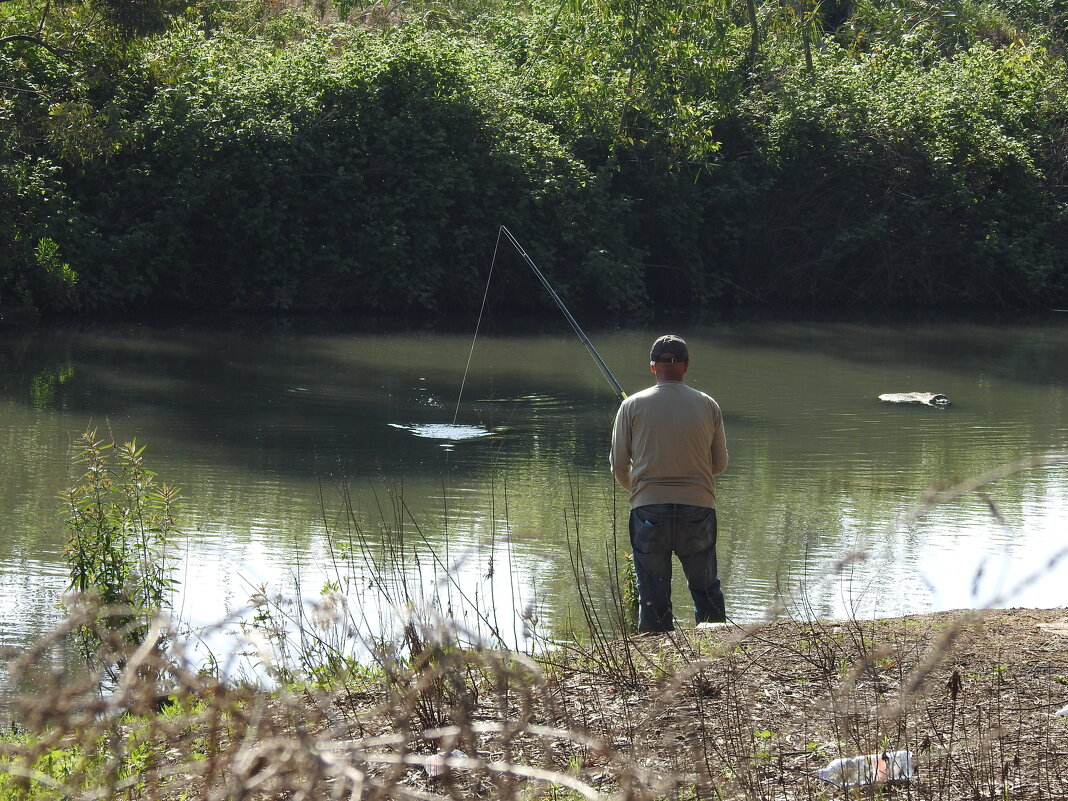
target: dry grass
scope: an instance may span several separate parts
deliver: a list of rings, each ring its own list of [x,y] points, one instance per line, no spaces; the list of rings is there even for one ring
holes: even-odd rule
[[[860,623],[779,622],[744,628],[728,627],[617,641],[637,671],[614,671],[572,649],[538,659],[503,651],[458,648],[445,631],[420,631],[422,650],[412,658],[384,663],[378,671],[324,688],[308,686],[271,691],[231,687],[174,666],[149,645],[128,656],[119,686],[104,696],[91,678],[58,683],[54,693],[23,699],[17,710],[23,732],[3,742],[1,792],[6,797],[179,799],[284,798],[650,798],[811,799],[852,796],[815,778],[817,769],[839,755],[908,748],[917,754],[918,775],[911,783],[864,791],[918,799],[1050,799],[1068,797],[1068,721],[1055,715],[1068,696],[1068,615],[1063,611],[1014,610],[929,615]],[[43,648],[23,657],[16,670],[48,670]],[[427,761],[444,763],[440,776],[428,776]]]

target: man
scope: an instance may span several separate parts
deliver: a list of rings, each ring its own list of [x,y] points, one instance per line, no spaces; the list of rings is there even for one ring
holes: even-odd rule
[[[726,621],[725,605],[718,574],[716,551],[717,526],[714,476],[726,470],[728,459],[721,409],[713,398],[683,383],[689,364],[688,347],[683,339],[670,333],[655,340],[650,353],[650,367],[657,384],[623,400],[615,419],[610,460],[615,480],[630,493],[630,535],[639,594],[639,632],[656,632],[673,630],[671,587],[672,551],[679,557],[694,601],[697,623]]]

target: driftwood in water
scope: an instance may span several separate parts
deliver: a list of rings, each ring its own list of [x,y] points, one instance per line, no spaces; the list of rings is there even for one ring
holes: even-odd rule
[[[889,393],[880,395],[879,400],[892,403],[914,403],[932,406],[946,406],[951,403],[948,397],[939,393],[915,392],[909,392],[907,393]]]

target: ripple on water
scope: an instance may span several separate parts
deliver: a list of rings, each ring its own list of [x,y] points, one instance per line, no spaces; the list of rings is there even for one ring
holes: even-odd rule
[[[550,394],[534,393],[511,397],[487,397],[479,399],[478,403],[495,404],[520,404],[534,408],[550,408],[563,407],[570,408],[573,404],[573,400],[562,396]]]

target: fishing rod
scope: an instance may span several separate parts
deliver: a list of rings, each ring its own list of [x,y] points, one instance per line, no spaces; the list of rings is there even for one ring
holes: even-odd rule
[[[626,399],[627,394],[612,373],[588,337],[566,307],[545,276],[533,261],[510,231],[503,224],[500,229],[534,273],[566,318],[597,364],[605,377],[613,387],[618,397],[621,401]]]

